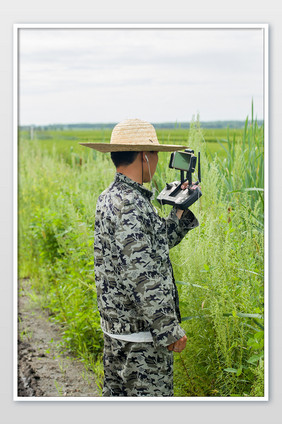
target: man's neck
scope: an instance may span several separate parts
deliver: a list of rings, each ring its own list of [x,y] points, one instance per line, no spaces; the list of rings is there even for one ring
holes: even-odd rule
[[[126,166],[120,166],[116,168],[116,171],[126,176],[132,180],[139,183],[139,184],[143,184],[142,177],[142,163],[138,156],[136,160],[131,164]]]

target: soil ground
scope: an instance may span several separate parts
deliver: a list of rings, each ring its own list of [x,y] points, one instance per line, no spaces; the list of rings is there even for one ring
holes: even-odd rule
[[[67,352],[62,352],[62,347],[59,329],[48,318],[48,313],[40,308],[32,299],[30,295],[30,285],[28,280],[22,280],[20,284],[18,299],[18,397],[98,397],[99,393],[95,381],[95,375],[85,369],[84,365]]]

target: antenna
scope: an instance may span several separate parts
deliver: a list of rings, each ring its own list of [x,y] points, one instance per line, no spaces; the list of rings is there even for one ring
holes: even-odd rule
[[[201,173],[200,158],[200,152],[198,152],[198,179],[200,183],[201,181]]]

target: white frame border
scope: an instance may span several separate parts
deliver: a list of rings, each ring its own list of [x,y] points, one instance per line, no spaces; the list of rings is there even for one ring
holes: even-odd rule
[[[13,401],[20,401],[123,401],[187,401],[191,402],[205,401],[212,402],[227,401],[232,402],[269,401],[269,25],[264,23],[248,24],[127,24],[27,24],[13,24],[13,198],[13,318]],[[265,354],[264,387],[265,393],[264,397],[222,397],[218,398],[214,397],[201,397],[147,398],[137,398],[133,397],[123,398],[89,397],[20,397],[17,395],[18,383],[18,363],[17,344],[18,328],[17,326],[18,314],[18,240],[17,236],[18,232],[18,149],[18,90],[19,86],[18,81],[18,72],[19,62],[18,58],[19,46],[18,37],[20,29],[261,29],[264,33],[264,140],[265,169],[264,174],[265,206],[264,249],[264,263],[265,267],[264,288],[264,299],[267,310],[265,312]]]

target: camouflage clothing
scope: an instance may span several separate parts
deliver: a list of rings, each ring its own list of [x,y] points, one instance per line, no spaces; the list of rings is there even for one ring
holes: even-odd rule
[[[185,211],[179,221],[176,215],[177,210],[173,209],[167,219],[161,218],[157,215],[150,201],[152,193],[143,186],[132,180],[123,174],[117,173],[114,182],[99,196],[96,211],[94,249],[95,271],[98,304],[101,320],[101,326],[105,331],[115,334],[128,334],[143,331],[150,331],[153,338],[153,343],[147,343],[155,348],[165,347],[183,337],[185,333],[179,324],[180,318],[178,295],[174,281],[172,268],[169,257],[169,249],[178,244],[188,231],[198,226],[198,221],[190,210]]]
[[[146,396],[153,397],[166,396],[173,397],[173,352],[169,351],[166,347],[156,347],[151,343],[130,343],[114,339],[106,335],[104,337],[104,376],[103,397],[119,396],[126,397]]]

